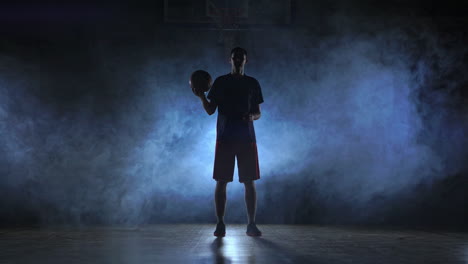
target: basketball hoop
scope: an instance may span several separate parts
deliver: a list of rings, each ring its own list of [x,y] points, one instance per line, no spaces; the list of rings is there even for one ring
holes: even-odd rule
[[[247,9],[247,5],[244,7],[219,7],[215,5],[212,1],[207,1],[206,9],[206,13],[208,17],[209,17],[214,21],[216,25],[219,30],[238,30],[239,28],[240,20],[247,18],[248,11]]]
[[[192,25],[203,30],[232,31],[237,31],[258,29],[268,26],[274,26],[289,25],[291,22],[291,0],[265,1],[239,0],[164,0],[164,22],[169,24],[178,25]]]

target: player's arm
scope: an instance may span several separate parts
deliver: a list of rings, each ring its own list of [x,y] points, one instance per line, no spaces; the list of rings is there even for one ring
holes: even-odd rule
[[[198,95],[202,102],[204,108],[208,115],[212,115],[216,111],[217,105],[213,100],[209,101],[208,100],[205,95],[206,94],[202,93]]]
[[[252,107],[252,112],[248,113],[245,117],[244,115],[244,120],[251,121],[258,120],[261,116],[260,105],[257,104]]]
[[[261,117],[260,104],[263,103],[263,96],[262,94],[260,85],[256,79],[254,85],[256,86],[255,87],[253,95],[253,100],[251,103],[251,107],[250,112],[247,117],[249,121],[252,121],[257,120]]]
[[[253,108],[252,111],[251,116],[252,114],[252,120],[258,120],[261,116],[260,105],[256,104]]]

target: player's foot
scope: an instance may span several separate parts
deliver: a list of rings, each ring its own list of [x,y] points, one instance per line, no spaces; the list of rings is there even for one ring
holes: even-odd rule
[[[214,232],[214,236],[220,237],[224,237],[226,233],[225,228],[225,224],[223,223],[218,223],[216,227],[216,230]]]
[[[248,223],[246,234],[249,236],[261,236],[262,234],[262,233],[257,227],[255,223],[250,223],[249,225]]]

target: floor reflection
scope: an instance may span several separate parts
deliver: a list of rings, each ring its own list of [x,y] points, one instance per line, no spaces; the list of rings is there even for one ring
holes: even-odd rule
[[[301,258],[297,253],[289,249],[283,247],[274,242],[264,238],[253,238],[241,239],[234,237],[227,237],[223,238],[215,238],[211,244],[211,248],[213,257],[213,263],[219,264],[234,263],[252,264],[267,263],[274,263],[279,261],[281,263],[309,263],[306,259]],[[317,263],[327,263],[318,261]]]
[[[235,237],[227,237],[223,238],[215,238],[211,244],[211,248],[213,255],[213,263],[220,264],[237,263],[254,264],[256,263],[256,259],[254,251],[253,244],[242,240],[242,241]]]
[[[158,225],[139,229],[100,227],[93,227],[80,229],[70,228],[55,228],[33,229],[25,228],[0,230],[0,263],[72,264],[117,263],[158,263],[183,264],[190,263],[197,264],[230,263],[263,264],[290,263],[299,264],[375,263],[384,264],[442,263],[446,264],[465,263],[468,259],[468,234],[461,232],[410,230],[367,228],[267,225],[261,227],[265,235],[259,238],[245,236],[245,225],[231,225],[227,237],[214,239],[211,225]]]
[[[223,249],[224,244],[223,239],[223,238],[218,237],[213,241],[211,245],[211,249],[213,253],[213,263],[219,264],[223,264],[232,263],[231,261],[224,256]]]

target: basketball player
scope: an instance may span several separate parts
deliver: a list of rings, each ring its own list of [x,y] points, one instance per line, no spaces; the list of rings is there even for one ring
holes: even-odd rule
[[[255,222],[256,208],[256,190],[254,181],[260,179],[256,141],[253,121],[259,119],[261,114],[259,105],[263,102],[263,98],[259,82],[254,78],[244,74],[244,67],[247,61],[247,51],[237,46],[231,52],[230,58],[231,72],[218,77],[213,84],[206,99],[204,92],[197,93],[201,100],[204,108],[209,115],[213,114],[218,107],[217,132],[213,177],[217,182],[215,192],[215,206],[217,218],[217,224],[214,235],[218,237],[225,237],[225,227],[224,218],[226,202],[226,191],[227,183],[233,181],[235,158],[237,158],[239,181],[245,185],[245,200],[248,217],[248,222],[246,234],[250,236],[261,236],[261,232],[257,227]]]

